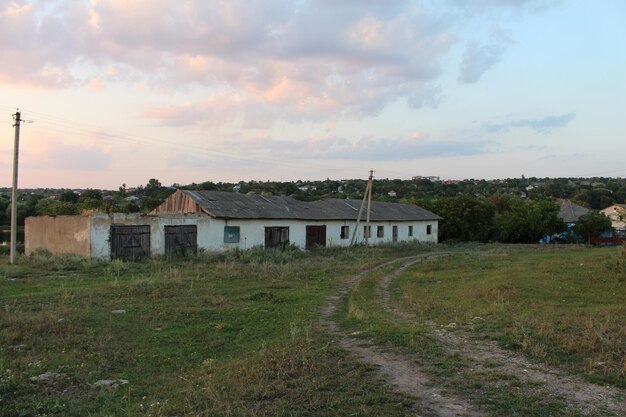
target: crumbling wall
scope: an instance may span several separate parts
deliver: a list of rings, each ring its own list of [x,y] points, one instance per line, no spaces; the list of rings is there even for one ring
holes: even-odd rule
[[[46,216],[26,217],[25,222],[25,254],[29,255],[38,249],[44,249],[54,254],[75,254],[87,257],[91,256],[90,220],[89,216],[85,216],[67,215],[68,216]]]

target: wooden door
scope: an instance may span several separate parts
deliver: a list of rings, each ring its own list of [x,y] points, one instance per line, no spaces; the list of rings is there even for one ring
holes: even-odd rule
[[[393,242],[397,242],[398,240],[398,226],[392,226],[392,240]]]
[[[315,247],[326,247],[326,225],[321,226],[306,226],[306,244],[305,249],[309,250]]]
[[[111,259],[137,260],[150,255],[150,225],[135,225],[131,226],[123,225],[113,225],[110,230],[111,234]]]
[[[165,254],[168,255],[183,256],[197,253],[197,229],[196,225],[183,225],[179,226],[164,226],[165,244]]]

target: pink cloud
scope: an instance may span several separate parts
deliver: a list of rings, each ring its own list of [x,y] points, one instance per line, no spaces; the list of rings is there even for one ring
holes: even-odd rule
[[[106,170],[109,166],[112,160],[112,156],[110,152],[98,146],[86,146],[71,144],[65,144],[57,138],[48,138],[45,143],[29,150],[23,150],[24,155],[23,160],[25,169],[51,169],[75,171],[97,171]]]

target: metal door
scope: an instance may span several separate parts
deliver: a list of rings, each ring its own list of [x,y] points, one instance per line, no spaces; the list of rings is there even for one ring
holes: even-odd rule
[[[111,234],[111,259],[137,260],[150,255],[150,226],[146,225],[135,225],[131,226],[123,225],[113,225],[110,230]]]

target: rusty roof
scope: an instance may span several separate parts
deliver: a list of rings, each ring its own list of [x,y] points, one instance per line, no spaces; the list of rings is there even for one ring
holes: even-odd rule
[[[349,200],[331,199],[308,202],[296,200],[290,197],[280,196],[266,196],[255,194],[243,194],[230,192],[212,191],[196,191],[182,190],[180,191],[192,199],[208,214],[216,218],[237,219],[283,219],[306,220],[357,220],[361,200]],[[401,221],[424,220],[440,220],[439,216],[415,205],[372,201],[370,215],[370,221]],[[367,210],[363,209],[362,219],[365,220]]]

